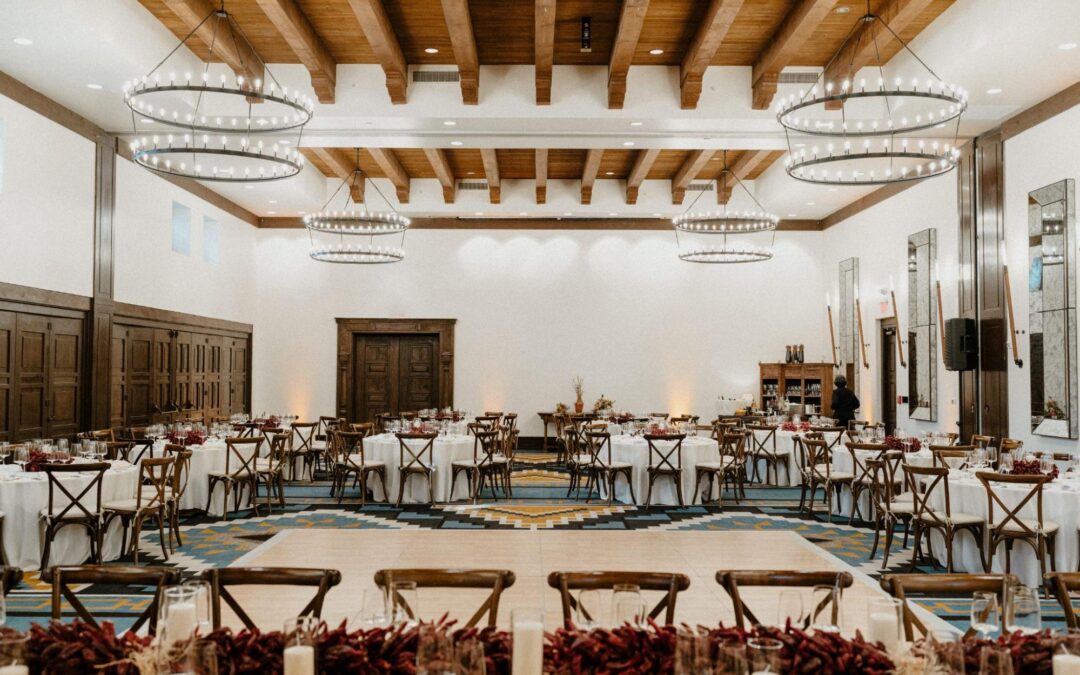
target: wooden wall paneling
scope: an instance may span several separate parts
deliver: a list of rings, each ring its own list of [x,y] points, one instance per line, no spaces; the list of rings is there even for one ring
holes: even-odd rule
[[[115,138],[102,133],[96,141],[95,160],[95,191],[93,269],[93,296],[88,322],[88,335],[84,343],[84,355],[88,377],[84,379],[88,388],[87,396],[82,397],[88,423],[94,429],[109,427],[113,416],[110,412],[112,370],[111,365],[114,304],[114,232],[113,221],[115,197],[116,154],[117,142]]]
[[[161,412],[174,406],[174,389],[173,376],[175,357],[174,330],[159,328],[151,328],[152,334],[151,395],[150,399],[152,416],[152,423],[163,423],[169,418]]]
[[[53,438],[74,436],[80,429],[82,416],[84,391],[83,380],[84,346],[83,342],[84,322],[78,319],[50,318],[49,323],[49,358],[47,388],[48,436]]]
[[[206,392],[208,361],[208,346],[209,336],[199,333],[192,333],[192,368],[191,387],[193,407],[197,410],[206,410]]]
[[[979,137],[975,145],[977,180],[976,203],[977,281],[978,285],[981,413],[980,425],[981,433],[999,438],[1008,436],[1008,362],[1007,347],[1009,338],[1003,280],[1005,228],[1004,207],[1004,147],[1000,132]]]
[[[32,438],[43,438],[47,430],[47,395],[46,391],[48,358],[48,317],[30,314],[18,314],[16,324],[15,367],[15,423],[13,431],[13,440],[17,441]]]
[[[963,146],[957,171],[959,234],[959,276],[957,286],[959,318],[978,319],[978,296],[976,280],[976,242],[975,209],[976,178],[975,163],[975,141]],[[978,371],[973,370],[959,372],[960,413],[959,417],[961,438],[967,439],[979,429],[979,400]]]
[[[207,336],[206,349],[206,371],[203,398],[204,402],[203,409],[208,421],[221,415],[222,367],[222,351],[224,339],[220,336]]]
[[[188,331],[177,331],[174,341],[174,356],[175,360],[173,385],[174,389],[174,403],[181,408],[190,407],[193,403],[192,381],[193,373],[192,346],[192,333]]]
[[[0,441],[12,441],[12,436],[14,383],[15,367],[15,345],[17,337],[16,328],[17,316],[14,312],[2,311],[0,315]]]

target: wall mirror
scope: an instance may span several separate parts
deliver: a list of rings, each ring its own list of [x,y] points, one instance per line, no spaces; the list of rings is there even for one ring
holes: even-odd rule
[[[858,395],[859,387],[860,339],[856,309],[856,299],[858,294],[859,272],[858,258],[850,258],[839,262],[839,296],[838,313],[839,335],[839,374],[843,374],[848,382],[848,388]]]
[[[908,307],[908,418],[914,420],[937,421],[937,353],[938,323],[937,300],[935,291],[936,257],[936,229],[930,228],[909,236],[907,245]]]
[[[1028,212],[1029,216],[1028,244],[1029,276],[1029,350],[1032,430],[1034,434],[1064,438],[1077,438],[1078,423],[1077,408],[1076,326],[1075,229],[1075,182],[1069,179],[1029,192]]]

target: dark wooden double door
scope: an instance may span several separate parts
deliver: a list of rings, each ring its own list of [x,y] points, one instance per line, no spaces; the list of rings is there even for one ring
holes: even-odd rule
[[[147,424],[164,421],[161,411],[178,408],[200,412],[208,419],[247,411],[248,339],[183,330],[114,324],[110,408],[113,427]]]
[[[79,431],[83,405],[84,351],[82,319],[48,316],[3,310],[0,314],[0,440],[19,441],[32,438],[70,436]]]
[[[376,415],[387,413],[392,414],[438,407],[438,377],[439,337],[431,334],[356,334],[353,352],[353,390],[355,394],[350,418],[355,421],[372,421]]]

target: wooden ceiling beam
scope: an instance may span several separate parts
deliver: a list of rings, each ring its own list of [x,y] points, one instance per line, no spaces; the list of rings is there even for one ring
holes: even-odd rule
[[[347,0],[349,5],[377,59],[384,71],[390,99],[393,104],[405,104],[407,100],[408,66],[393,27],[380,0]]]
[[[752,73],[753,109],[763,110],[768,109],[776,93],[779,74],[786,66],[790,64],[799,51],[811,38],[818,27],[834,8],[838,0],[799,0],[787,16],[753,66]]]
[[[633,59],[649,5],[649,0],[623,0],[618,27],[613,46],[609,64],[608,85],[608,109],[622,109],[625,97],[628,71]]]
[[[495,149],[491,148],[486,148],[480,150],[486,178],[489,186],[489,201],[493,204],[499,204],[501,200],[501,182],[497,154]]]
[[[491,229],[585,231],[608,230],[657,231],[670,231],[672,226],[669,219],[659,218],[554,218],[441,216],[443,217],[412,217],[410,229],[459,230],[487,230]],[[302,217],[265,217],[258,219],[258,227],[270,229],[301,228],[305,226]],[[820,231],[822,222],[814,220],[789,220],[780,221],[777,229],[781,231]]]
[[[394,185],[399,203],[404,204],[409,202],[410,188],[411,179],[392,150],[387,148],[368,148],[369,153],[389,180]]]
[[[749,175],[768,161],[773,152],[769,150],[746,150],[729,168],[730,172],[741,181],[747,180]],[[717,203],[724,206],[729,202],[735,182],[729,178],[727,182],[718,181],[717,194]]]
[[[546,194],[548,167],[548,148],[537,148],[535,151],[535,173],[536,199],[536,204],[542,204],[546,203]]]
[[[706,69],[711,63],[741,8],[744,0],[712,0],[681,63],[680,72],[680,96],[682,109],[696,109],[701,93],[703,76]]]
[[[682,204],[686,189],[694,178],[699,174],[715,153],[715,150],[696,150],[691,152],[678,171],[672,181],[672,204]]]
[[[587,205],[591,203],[592,191],[595,180],[599,170],[603,154],[603,149],[590,149],[587,153],[583,168],[581,180],[581,204]]]
[[[313,88],[320,103],[333,104],[335,100],[336,80],[336,61],[325,44],[301,9],[296,0],[255,0],[263,12],[288,44],[290,48],[309,71]]]
[[[443,149],[437,148],[424,148],[424,152],[442,187],[443,193],[444,203],[449,204],[454,203],[456,195],[456,181],[448,161],[446,153]]]
[[[354,158],[346,158],[343,152],[339,149],[333,148],[311,147],[303,149],[304,154],[319,160],[330,169],[334,176],[344,181],[349,179],[357,168]],[[363,203],[365,182],[363,173],[360,173],[349,187],[352,200],[356,203]]]
[[[217,10],[216,3],[212,3],[207,0],[164,0],[164,4],[182,21],[188,31],[196,29],[196,36],[238,75],[242,75],[250,82],[264,79],[264,62],[247,41],[236,40],[232,32],[224,30],[224,25],[218,28],[219,20],[211,19],[203,22],[209,15]]]
[[[469,8],[468,0],[442,0],[443,13],[450,37],[459,73],[463,102],[467,105],[478,105],[478,91],[479,69],[477,50]]]
[[[638,152],[626,182],[626,204],[636,204],[640,186],[660,153],[660,149],[643,149]]]
[[[883,28],[882,22],[886,23],[897,35],[909,26],[932,4],[934,0],[888,0],[878,11],[879,20],[863,23],[857,27],[840,53],[826,67],[823,82],[832,82],[836,88],[844,81],[852,79],[860,69],[869,65],[877,65],[879,58],[880,48],[895,39],[891,33]],[[838,101],[828,101],[825,109],[835,110],[840,108],[842,104]]]
[[[535,0],[535,45],[534,49],[536,105],[549,105],[551,100],[551,94],[555,25],[556,0]]]

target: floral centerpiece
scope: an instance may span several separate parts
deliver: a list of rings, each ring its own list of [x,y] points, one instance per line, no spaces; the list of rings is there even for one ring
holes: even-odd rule
[[[440,411],[435,414],[434,419],[442,421],[460,422],[462,420],[463,416],[461,412],[456,410],[450,410],[446,411]]]
[[[554,411],[556,415],[564,415],[568,413],[568,408],[566,404],[560,402],[556,404]]]
[[[1037,458],[1021,459],[1014,461],[1012,469],[1009,473],[1013,475],[1040,475],[1044,474],[1041,465],[1041,461]],[[1052,469],[1048,474],[1052,480],[1057,479],[1059,475],[1059,468],[1054,464]]]
[[[635,418],[633,414],[629,412],[624,412],[620,413],[614,413],[607,418],[607,421],[618,424],[625,424],[633,421]]]
[[[45,465],[50,462],[50,458],[47,453],[40,450],[35,449],[28,452],[27,460],[24,466],[24,471],[29,472],[38,472],[42,471]]]
[[[580,414],[584,410],[583,390],[583,379],[579,376],[575,376],[572,380],[572,384],[576,397],[574,406],[575,412]]]
[[[892,450],[902,450],[908,452],[917,452],[921,450],[921,443],[918,438],[914,437],[903,438],[893,435],[887,435],[884,440],[886,448]]]
[[[809,422],[803,421],[797,423],[793,422],[784,422],[781,426],[781,430],[789,432],[805,432],[810,431],[811,426]]]
[[[605,411],[610,411],[613,407],[613,401],[607,398],[602,394],[594,403],[592,409],[593,414],[599,415]]]
[[[270,415],[269,417],[257,419],[255,422],[260,430],[278,428],[280,424],[280,418],[275,415]]]
[[[187,446],[203,445],[206,441],[206,434],[201,431],[192,430],[187,432],[185,438],[180,438],[175,431],[170,431],[168,435],[169,443],[176,445]]]

